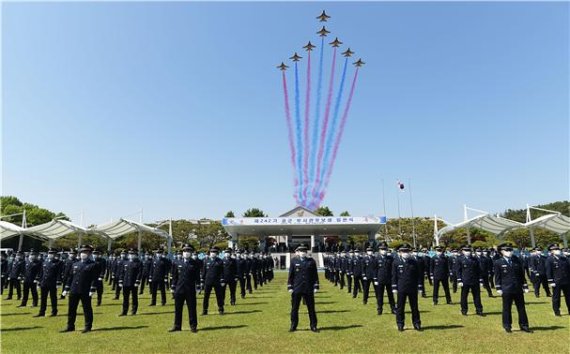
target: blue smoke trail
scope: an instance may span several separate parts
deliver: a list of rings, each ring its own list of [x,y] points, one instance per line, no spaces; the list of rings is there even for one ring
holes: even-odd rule
[[[331,124],[331,128],[327,136],[326,142],[325,153],[323,161],[323,167],[319,180],[320,182],[317,190],[321,189],[323,185],[326,172],[330,166],[330,157],[331,149],[334,143],[337,128],[340,109],[340,105],[342,98],[347,69],[348,57],[346,57],[343,68],[339,91],[338,91],[334,108],[333,119]]]
[[[301,201],[301,205],[304,205],[305,202],[302,198],[303,183],[302,176],[302,157],[303,153],[301,124],[300,107],[299,77],[298,70],[298,65],[295,61],[295,112],[296,134],[296,145],[297,143],[296,151],[297,153],[296,160],[299,184],[297,193]]]
[[[320,114],[321,105],[322,87],[323,69],[324,35],[322,38],[320,49],[319,69],[318,73],[317,96],[315,112],[315,118],[313,127],[313,131],[311,143],[310,154],[310,161],[309,172],[310,170],[309,184],[315,183],[316,163],[316,158],[317,150]],[[311,195],[310,200],[310,205],[312,202],[314,197],[315,196]]]

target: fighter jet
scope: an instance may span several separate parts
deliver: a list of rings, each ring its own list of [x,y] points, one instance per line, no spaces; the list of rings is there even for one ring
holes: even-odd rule
[[[353,53],[354,55],[354,52],[349,49],[351,48],[349,48],[344,52],[342,54],[343,56],[348,57],[352,56]]]
[[[288,70],[286,69],[289,67],[282,62],[281,64],[276,67],[282,71]]]
[[[331,16],[328,16],[324,10],[323,10],[321,14],[322,15],[320,15],[315,18],[319,20],[319,22],[327,22],[327,19],[331,18]]]
[[[366,63],[362,61],[363,60],[359,58],[358,61],[357,61],[352,64],[356,66],[356,67],[360,67]]]
[[[313,45],[311,45],[313,44],[309,41],[307,45],[303,47],[304,49],[305,47],[306,51],[312,51],[314,47],[315,48],[317,46]]]
[[[343,43],[337,39],[339,38],[335,38],[335,40],[333,42],[329,43],[332,47],[338,47]]]
[[[300,56],[295,52],[293,56],[288,59],[290,59],[295,62],[298,62],[302,57]]]
[[[327,30],[326,29],[324,25],[321,30],[316,33],[320,35],[319,36],[323,37],[327,36],[328,32],[329,33],[331,32]]]

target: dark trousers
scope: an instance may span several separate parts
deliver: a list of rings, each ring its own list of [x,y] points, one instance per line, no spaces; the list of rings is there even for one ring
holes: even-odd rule
[[[18,301],[21,297],[21,285],[19,280],[17,279],[9,279],[8,298],[12,298],[14,288],[16,289],[17,297]]]
[[[115,277],[115,280],[113,284],[115,292],[115,299],[118,299],[120,295],[121,291],[121,287],[120,287],[117,279]]]
[[[25,306],[27,303],[29,294],[31,291],[32,297],[32,304],[33,306],[37,306],[38,302],[38,296],[37,287],[35,283],[24,283],[23,295],[21,305]]]
[[[358,293],[360,290],[362,282],[362,278],[360,276],[356,276],[352,279],[354,279],[353,290],[353,298],[357,297]]]
[[[157,293],[160,288],[161,294],[161,300],[162,305],[166,305],[166,294],[165,283],[162,281],[155,281],[148,283],[150,284],[151,292],[151,303],[152,305],[156,305]]]
[[[482,313],[483,311],[481,300],[479,284],[475,285],[467,285],[465,283],[461,289],[461,309],[462,313],[466,313],[468,310],[468,295],[470,291],[473,297],[474,305],[477,313]]]
[[[353,280],[352,276],[347,274],[347,281],[348,293],[351,293],[352,291],[352,286]]]
[[[313,328],[317,327],[317,319],[316,315],[315,306],[314,293],[299,293],[293,292],[291,296],[291,302],[292,306],[291,313],[291,327],[296,329],[298,324],[299,318],[298,314],[301,300],[304,300],[308,311],[310,323],[310,327]]]
[[[197,309],[196,292],[189,292],[191,293],[177,294],[174,295],[175,305],[175,311],[174,328],[181,329],[182,325],[182,315],[185,302],[188,310],[189,318],[189,323],[191,328],[196,328],[198,323],[197,318]]]
[[[51,313],[53,314],[57,314],[58,310],[57,309],[57,288],[54,284],[53,286],[43,287],[41,287],[41,299],[40,306],[39,315],[45,315],[47,306],[47,302],[48,292],[50,297],[51,303]]]
[[[539,275],[537,276],[535,275],[533,283],[534,291],[536,297],[539,297],[540,293],[540,286],[542,285],[543,289],[544,289],[547,296],[551,296],[551,294],[546,275]]]
[[[458,285],[457,278],[455,275],[451,275],[450,278],[452,285],[453,293],[456,293]]]
[[[96,283],[97,301],[97,305],[101,305],[103,293],[104,288],[103,281],[104,280],[97,280]]]
[[[362,280],[363,294],[363,301],[365,304],[368,300],[369,296],[370,285],[374,281],[370,279],[368,277],[367,280]]]
[[[340,289],[343,289],[345,285],[345,273],[341,271],[340,273],[339,271],[339,281]]]
[[[206,284],[205,287],[205,291],[203,301],[203,311],[207,313],[209,306],[209,299],[212,289],[212,287],[215,291],[217,302],[219,312],[224,310],[224,300],[223,287],[218,283],[214,283],[216,284]]]
[[[528,318],[526,313],[524,297],[523,292],[520,293],[503,293],[502,298],[503,309],[502,310],[502,320],[504,328],[511,328],[512,324],[512,313],[511,313],[513,301],[516,305],[519,319],[519,327],[529,327]]]
[[[434,278],[433,300],[434,304],[438,304],[439,292],[439,288],[440,284],[443,287],[447,303],[451,303],[451,298],[448,279],[446,278],[442,279]]]
[[[232,304],[235,304],[236,300],[236,290],[237,282],[235,281],[230,281],[223,287],[224,301],[222,302],[225,302],[225,298],[226,290],[229,286],[230,299],[230,303]]]
[[[132,286],[123,286],[123,305],[122,312],[123,314],[127,314],[129,306],[129,302],[132,293],[132,314],[136,314],[138,309],[138,292],[136,287]]]
[[[249,274],[247,275],[246,276],[246,281],[247,289],[249,293],[252,293],[252,288],[251,275]]]
[[[381,310],[383,309],[384,297],[384,291],[386,291],[388,298],[389,304],[392,311],[395,307],[395,302],[393,294],[391,290],[391,285],[392,284],[379,282],[379,284],[374,288],[377,302],[377,310]]]
[[[489,276],[485,275],[482,276],[483,282],[483,286],[485,290],[486,290],[489,297],[493,297],[491,286],[489,282]]]
[[[562,293],[564,294],[566,306],[569,313],[570,313],[570,284],[562,285],[560,285],[556,284],[556,285],[553,289],[552,302],[552,306],[555,314],[556,313],[560,313],[561,302],[560,298]]]
[[[242,298],[245,297],[246,293],[246,281],[245,276],[243,276],[239,278],[240,288],[240,293]]]
[[[77,309],[80,301],[81,301],[83,309],[85,320],[85,329],[92,329],[93,319],[93,312],[91,302],[91,297],[87,294],[75,294],[71,293],[69,297],[68,308],[68,318],[67,329],[75,329],[75,322],[77,314]]]
[[[402,292],[398,291],[397,296],[396,321],[398,326],[404,326],[405,320],[405,309],[406,299],[408,299],[410,306],[412,314],[412,323],[415,325],[421,325],[420,314],[418,306],[418,292]]]
[[[149,279],[148,275],[144,275],[143,277],[142,275],[141,282],[139,288],[139,294],[143,294],[145,285],[145,283],[148,283],[148,279]]]
[[[0,294],[3,294],[5,288],[8,282],[7,276],[2,276],[0,279]]]

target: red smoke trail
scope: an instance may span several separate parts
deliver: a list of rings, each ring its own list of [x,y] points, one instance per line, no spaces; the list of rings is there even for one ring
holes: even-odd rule
[[[307,197],[308,177],[309,173],[308,169],[309,153],[309,115],[310,103],[311,81],[311,50],[307,51],[308,55],[307,77],[306,100],[304,126],[304,153],[303,176],[303,186],[304,184],[303,193],[303,206],[307,207]]]
[[[294,182],[295,190],[298,186],[299,182],[297,176],[295,165],[295,154],[296,154],[294,145],[293,141],[292,128],[292,124],[290,111],[289,104],[289,99],[285,71],[282,71],[282,77],[284,96],[284,100],[286,119],[288,131],[288,139],[289,143],[291,164],[292,164],[295,178]],[[297,204],[299,204],[298,193],[295,192],[294,194]]]
[[[358,75],[359,68],[357,67],[352,81],[351,88],[348,98],[341,120],[340,126],[334,143],[333,152],[331,160],[330,165],[326,173],[325,182],[323,187],[321,191],[319,191],[317,207],[318,207],[324,198],[326,190],[327,189],[336,159],[338,150],[342,137],[347,119],[353,96]]]
[[[337,47],[334,47],[332,64],[331,67],[331,73],[328,92],[323,126],[321,131],[319,147],[317,159],[317,168],[316,181],[314,185],[315,189],[313,191],[313,198],[318,197],[318,187],[320,183],[321,167],[323,156],[323,152],[326,136],[327,131],[330,112],[330,108],[332,100],[333,88],[335,69],[336,59],[336,55]]]

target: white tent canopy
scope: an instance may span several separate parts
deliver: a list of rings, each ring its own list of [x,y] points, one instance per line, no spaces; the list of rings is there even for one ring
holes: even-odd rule
[[[156,235],[168,238],[170,237],[168,233],[158,228],[151,227],[142,223],[137,222],[121,218],[121,219],[102,225],[98,225],[94,227],[90,230],[96,233],[102,234],[113,240],[130,233],[139,232],[145,232],[152,233]]]
[[[570,230],[570,218],[564,215],[558,214],[549,214],[540,217],[534,220],[528,222],[524,225],[528,228],[533,228],[538,227],[543,228],[558,234],[564,234]]]
[[[19,235],[25,231],[25,229],[21,227],[11,223],[4,221],[0,220],[0,241],[3,240],[11,238]]]
[[[88,230],[78,225],[77,225],[65,220],[55,219],[47,223],[27,228],[26,228],[24,233],[30,235],[35,235],[43,237],[49,240],[54,240],[65,236],[69,234],[74,232],[78,232],[87,233]]]

